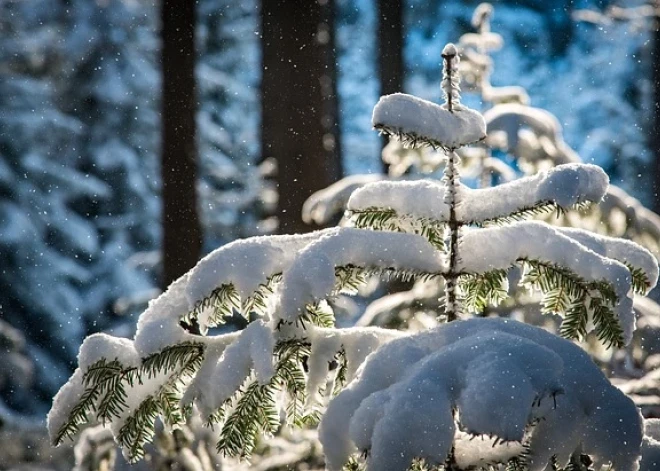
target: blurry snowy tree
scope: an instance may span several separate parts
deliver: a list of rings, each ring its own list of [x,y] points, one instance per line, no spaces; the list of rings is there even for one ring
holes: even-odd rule
[[[275,166],[272,160],[265,159],[259,166],[259,135],[260,107],[258,93],[260,77],[259,0],[232,1],[202,0],[198,8],[198,38],[199,62],[197,69],[199,108],[197,119],[200,139],[200,200],[205,231],[205,253],[218,246],[242,237],[275,232],[275,221],[263,218],[274,212],[277,199],[274,183],[264,179],[271,176]]]
[[[280,233],[302,232],[310,229],[299,219],[305,199],[315,191],[326,186],[341,177],[341,151],[340,147],[334,47],[334,0],[323,0],[311,2],[307,0],[271,0],[261,4],[261,24],[263,73],[261,89],[262,95],[262,158],[274,157],[277,161],[278,220]]]
[[[594,10],[576,10],[573,15],[576,20],[599,25],[600,28],[604,28],[616,22],[621,22],[627,24],[632,32],[641,35],[650,32],[651,40],[644,43],[647,50],[643,56],[647,62],[646,66],[650,73],[650,83],[652,90],[647,123],[644,127],[648,145],[654,152],[653,195],[653,208],[656,212],[660,212],[660,2],[656,0],[648,0],[640,4],[630,6],[611,4],[602,13]]]
[[[25,334],[37,379],[32,393],[3,397],[13,409],[37,413],[68,373],[75,356],[76,345],[87,333],[111,326],[110,312],[117,297],[142,294],[153,286],[153,279],[133,254],[156,248],[159,232],[154,193],[156,180],[154,156],[157,124],[154,97],[156,43],[142,3],[107,2],[102,5],[87,1],[57,2],[33,0],[21,2],[0,1],[3,40],[0,61],[0,165],[2,169],[0,251],[2,259],[2,318]]]
[[[138,330],[133,341],[98,333],[87,338],[80,349],[78,369],[57,395],[49,416],[48,428],[55,444],[72,437],[89,421],[108,425],[130,461],[144,457],[144,447],[153,437],[157,419],[174,429],[199,413],[209,426],[220,425],[218,449],[228,455],[249,457],[259,434],[276,432],[282,424],[310,425],[323,414],[319,433],[330,470],[362,468],[359,452],[369,470],[440,469],[444,470],[497,469],[538,471],[610,468],[619,471],[639,471],[644,429],[642,419],[633,402],[607,380],[585,352],[571,342],[537,328],[506,319],[456,320],[508,298],[508,271],[515,267],[523,271],[518,283],[543,294],[543,310],[563,316],[561,335],[574,340],[593,330],[603,344],[620,347],[630,341],[634,330],[633,295],[647,293],[658,281],[658,262],[651,253],[632,242],[522,219],[549,209],[562,210],[601,201],[609,180],[598,166],[571,163],[493,188],[473,190],[460,183],[458,149],[486,138],[484,117],[460,103],[457,48],[450,44],[443,50],[443,106],[405,94],[384,95],[373,110],[373,126],[411,145],[440,148],[446,156],[442,180],[375,182],[353,192],[348,204],[352,226],[299,235],[258,237],[235,242],[213,251],[151,304],[138,320]],[[379,328],[334,328],[335,317],[326,300],[341,292],[354,292],[366,275],[376,273],[444,282],[444,320],[455,322],[415,335]],[[251,321],[244,330],[212,332],[236,311]],[[201,328],[196,336],[180,327],[195,318]],[[656,447],[650,435],[643,446]]]

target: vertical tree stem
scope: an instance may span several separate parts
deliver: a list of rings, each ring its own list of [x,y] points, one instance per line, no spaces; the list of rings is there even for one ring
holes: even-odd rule
[[[445,149],[447,160],[442,179],[445,186],[445,203],[449,208],[449,217],[447,222],[449,245],[448,249],[449,261],[448,271],[444,277],[445,281],[445,314],[448,322],[456,320],[461,311],[457,295],[457,285],[458,273],[457,266],[460,259],[458,255],[459,225],[456,215],[457,193],[459,182],[458,168],[457,164],[459,157],[456,153],[454,148]],[[443,78],[441,87],[446,101],[445,106],[450,113],[455,113],[460,104],[460,97],[458,85],[458,77],[453,75],[459,59],[454,44],[448,44],[444,49],[442,54],[443,62]]]
[[[449,246],[448,250],[449,260],[448,272],[445,276],[445,312],[448,322],[456,320],[460,310],[456,293],[457,287],[457,265],[459,260],[458,251],[459,225],[456,216],[456,189],[459,181],[457,173],[456,163],[458,156],[452,148],[447,153],[447,163],[444,170],[443,180],[445,184],[446,191],[445,195],[446,203],[449,207],[449,217],[447,223],[449,234]]]

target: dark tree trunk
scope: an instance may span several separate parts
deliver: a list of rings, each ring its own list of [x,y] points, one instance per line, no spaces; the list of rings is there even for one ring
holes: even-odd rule
[[[202,241],[202,234],[198,214],[196,191],[196,175],[197,159],[195,118],[196,100],[194,69],[195,65],[195,2],[184,0],[163,0],[162,7],[162,153],[161,171],[162,177],[163,263],[163,286],[167,286],[191,268],[199,259]]]
[[[378,68],[380,79],[380,94],[385,95],[403,91],[404,71],[403,48],[403,9],[402,0],[378,0],[378,39],[377,43],[378,51]],[[383,147],[389,141],[388,136],[382,135]]]
[[[652,109],[650,125],[647,127],[648,137],[648,143],[652,153],[654,161],[653,178],[653,210],[660,215],[660,18],[653,18],[651,36],[652,36],[651,55],[651,74],[653,90],[652,101],[651,105]],[[658,8],[660,8],[660,0],[656,0],[652,3]]]
[[[306,232],[311,229],[302,222],[301,215],[302,204],[310,194],[331,184],[341,177],[341,157],[339,135],[334,42],[334,0],[264,0],[261,5],[263,70],[262,87],[262,158],[274,157],[278,160],[279,228],[280,233]]]

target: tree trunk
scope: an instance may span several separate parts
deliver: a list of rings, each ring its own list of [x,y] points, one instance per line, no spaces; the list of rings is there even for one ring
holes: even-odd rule
[[[167,286],[195,265],[201,255],[202,235],[198,214],[196,191],[196,175],[197,159],[195,118],[196,101],[194,69],[195,65],[195,1],[163,0],[162,7],[162,151],[161,173],[162,177],[163,271],[163,287]]]
[[[403,91],[404,71],[403,48],[403,9],[402,0],[378,0],[378,39],[377,43],[378,51],[378,68],[380,79],[380,94],[385,95]],[[382,135],[383,147],[389,142],[388,136]],[[387,173],[387,165],[383,162],[384,169]]]
[[[651,107],[652,109],[650,126],[647,127],[648,139],[648,144],[653,154],[654,163],[653,186],[653,210],[660,215],[660,19],[653,17],[652,22],[651,38],[652,40],[651,49],[651,75],[653,91]],[[660,0],[654,0],[653,5],[660,10]]]
[[[263,0],[261,5],[263,70],[262,87],[262,158],[275,157],[278,162],[277,184],[279,195],[279,231],[283,233],[304,232],[311,230],[301,220],[302,205],[310,194],[331,184],[341,177],[341,162],[336,85],[336,67],[334,49],[334,0]]]

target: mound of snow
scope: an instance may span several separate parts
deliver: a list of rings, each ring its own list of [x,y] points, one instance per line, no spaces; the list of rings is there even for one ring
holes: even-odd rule
[[[589,454],[599,469],[601,464],[612,463],[615,469],[637,471],[642,439],[642,419],[633,402],[609,382],[585,352],[574,344],[536,327],[505,319],[473,319],[451,323],[423,333],[394,340],[382,347],[369,357],[355,380],[330,403],[320,427],[320,437],[326,454],[328,470],[339,470],[354,451],[369,451],[368,470],[406,470],[414,458],[425,458],[429,464],[443,464],[454,445],[460,452],[461,467],[504,462],[520,453],[523,439],[528,447],[527,463],[529,471],[543,471],[554,454],[562,467],[574,451]],[[491,435],[499,439],[487,452],[481,440],[465,441],[465,433],[475,436]]]

